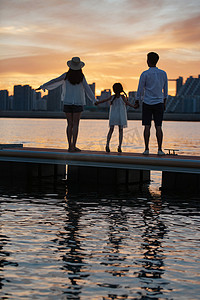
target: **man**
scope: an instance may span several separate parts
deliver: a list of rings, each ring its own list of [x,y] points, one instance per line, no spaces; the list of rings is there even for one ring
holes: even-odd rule
[[[140,77],[136,99],[135,103],[134,108],[139,108],[139,102],[143,97],[142,116],[142,125],[144,125],[144,133],[145,151],[143,152],[144,156],[149,154],[149,144],[150,132],[152,117],[153,116],[154,121],[156,130],[156,134],[158,146],[158,155],[166,155],[162,150],[162,145],[163,135],[162,128],[163,114],[166,106],[166,102],[168,94],[168,83],[167,76],[166,72],[162,70],[157,68],[156,65],[159,59],[159,55],[155,52],[151,52],[147,54],[147,62],[149,69],[143,72]]]

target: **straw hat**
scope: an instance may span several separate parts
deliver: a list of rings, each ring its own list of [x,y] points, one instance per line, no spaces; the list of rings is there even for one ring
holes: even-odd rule
[[[84,67],[85,63],[81,61],[79,57],[73,57],[71,60],[67,61],[67,63],[68,67],[72,69],[73,70],[78,70]]]

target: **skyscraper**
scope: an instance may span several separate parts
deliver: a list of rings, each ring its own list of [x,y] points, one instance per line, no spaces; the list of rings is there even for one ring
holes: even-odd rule
[[[7,110],[9,106],[8,103],[8,91],[6,90],[0,90],[0,111],[2,111]]]
[[[87,97],[87,93],[85,96],[86,102],[86,106],[93,106],[93,104],[89,98]],[[93,84],[89,84],[89,85],[91,89],[95,96],[95,83],[91,83]]]
[[[179,76],[178,80],[177,78],[176,81],[176,97],[178,95],[181,88],[183,84],[183,77]]]
[[[19,85],[15,85],[14,88],[14,96],[13,109],[17,111],[28,111],[32,109],[32,104],[31,106],[32,98],[32,88],[28,85],[23,86]]]
[[[48,94],[47,107],[47,111],[61,111],[62,109],[61,97],[62,87],[60,86],[52,90],[49,90]]]
[[[101,96],[100,94],[99,100],[103,100],[111,96],[111,90],[110,89],[106,89],[102,91],[101,92]],[[110,102],[106,102],[99,105],[102,107],[104,107],[108,108],[110,104],[108,103]]]

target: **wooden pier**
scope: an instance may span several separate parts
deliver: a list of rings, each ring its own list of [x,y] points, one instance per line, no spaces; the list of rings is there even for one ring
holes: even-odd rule
[[[189,186],[194,190],[200,190],[200,156],[171,155],[159,156],[151,154],[147,156],[137,153],[129,153],[125,152],[121,153],[113,152],[107,153],[100,151],[93,151],[69,152],[65,149],[42,148],[20,147],[10,148],[5,145],[0,148],[0,162],[1,178],[7,176],[16,176],[28,177],[32,176],[41,177],[47,176],[60,177],[66,176],[66,166],[68,166],[68,180],[78,183],[82,181],[93,182],[98,178],[98,182],[104,184],[113,180],[119,183],[140,183],[150,181],[150,170],[162,171],[162,187],[169,189],[184,189]]]

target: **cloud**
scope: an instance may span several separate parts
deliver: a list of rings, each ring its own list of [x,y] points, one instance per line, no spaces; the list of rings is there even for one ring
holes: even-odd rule
[[[158,52],[161,58],[159,64],[164,68],[169,70],[171,77],[194,72],[194,76],[199,66],[199,36],[200,20],[198,12],[199,0],[182,1],[156,0],[72,0],[50,0],[46,1],[34,0],[0,0],[0,9],[1,61],[0,76],[10,78],[25,78],[30,82],[34,82],[49,79],[53,76],[57,76],[66,70],[66,61],[73,56],[80,56],[86,63],[84,70],[90,82],[96,81],[99,88],[109,88],[115,79],[123,80],[129,89],[136,89],[137,79],[142,71],[146,67],[146,53],[153,50]]]
[[[163,29],[166,33],[170,34],[173,41],[174,42],[178,43],[185,47],[186,45],[186,48],[188,44],[191,45],[191,44],[195,46],[195,44],[198,48],[200,43],[200,37],[199,39],[200,33],[200,14],[197,15],[191,18],[187,19],[183,21],[178,21],[171,24],[168,24],[168,27],[164,29],[163,27]]]

